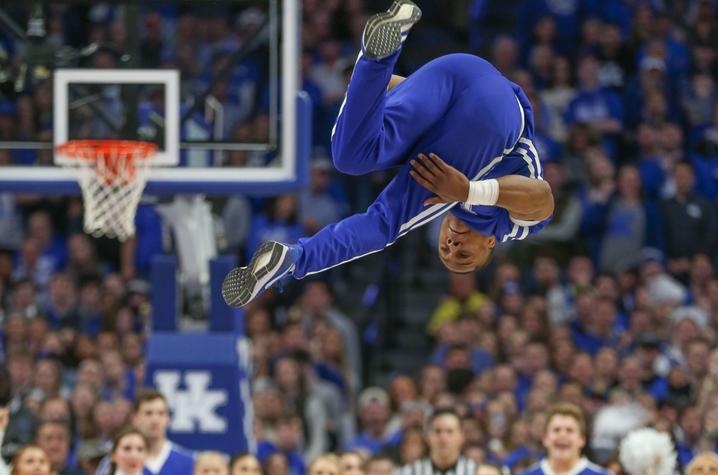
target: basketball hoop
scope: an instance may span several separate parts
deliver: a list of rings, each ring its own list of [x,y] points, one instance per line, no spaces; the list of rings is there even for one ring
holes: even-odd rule
[[[146,142],[119,140],[74,140],[58,146],[55,151],[67,159],[61,162],[63,167],[72,171],[77,178],[82,191],[84,204],[84,228],[87,233],[99,237],[104,235],[124,241],[135,234],[134,220],[137,207],[148,177],[152,157],[157,153],[157,146]]]

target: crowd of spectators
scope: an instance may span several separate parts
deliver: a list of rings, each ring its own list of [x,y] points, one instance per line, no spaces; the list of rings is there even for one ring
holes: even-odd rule
[[[281,475],[345,475],[358,465],[369,475],[387,475],[397,466],[414,463],[429,453],[423,429],[434,408],[453,407],[461,419],[462,454],[478,464],[494,464],[517,474],[543,457],[548,406],[559,400],[579,406],[588,419],[588,454],[597,462],[619,472],[618,443],[630,430],[647,425],[671,436],[682,471],[700,451],[718,451],[718,286],[716,245],[718,184],[718,3],[710,0],[524,0],[512,14],[514,29],[487,36],[497,1],[417,1],[426,13],[406,43],[398,74],[408,74],[430,58],[437,44],[484,55],[531,98],[536,121],[536,146],[556,200],[555,219],[538,235],[497,252],[493,266],[477,275],[451,275],[445,298],[437,302],[426,328],[435,348],[415,357],[425,362],[418,374],[393,374],[385,388],[362,368],[362,332],[335,298],[331,283],[321,280],[306,281],[291,300],[270,292],[246,310],[246,332],[252,343],[256,457],[236,459],[231,473]],[[151,315],[146,280],[150,256],[167,249],[160,219],[150,204],[139,207],[137,239],[121,245],[81,234],[81,202],[76,198],[49,198],[0,192],[0,299],[2,358],[10,391],[3,452],[21,463],[48,465],[59,475],[93,473],[107,453],[136,472],[137,454],[158,449],[137,419],[136,395],[144,380],[144,351]],[[303,0],[302,81],[313,102],[315,149],[308,189],[270,199],[230,196],[217,212],[224,249],[246,259],[265,238],[291,242],[367,205],[390,176],[384,172],[351,180],[335,175],[327,154],[331,125],[339,109],[367,15],[388,5],[370,0]],[[51,5],[46,42],[79,46],[98,39],[109,45],[94,56],[94,67],[115,67],[131,35],[140,35],[142,66],[179,68],[185,93],[207,86],[226,57],[240,47],[266,15],[263,5],[241,8],[220,2],[203,9],[168,3],[143,10],[137,31],[127,31],[119,4]],[[245,62],[214,87],[213,94],[228,112],[225,136],[249,141],[267,138],[266,85],[260,71]],[[48,79],[14,99],[0,98],[0,140],[48,140],[51,136],[51,84]],[[50,152],[0,149],[0,164],[50,164]],[[371,456],[368,462],[336,459],[322,454],[346,450]],[[226,163],[235,167],[253,163],[251,152],[230,152]],[[13,58],[22,47],[0,31],[0,46]],[[203,454],[195,466],[227,465],[218,454]],[[435,228],[428,226],[426,241],[435,242]]]

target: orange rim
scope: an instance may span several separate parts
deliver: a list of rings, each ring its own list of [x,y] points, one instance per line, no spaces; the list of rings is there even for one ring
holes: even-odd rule
[[[66,156],[71,159],[94,161],[102,157],[123,156],[132,160],[145,160],[155,155],[157,151],[157,145],[148,142],[125,140],[108,140],[75,140],[67,142],[56,147],[56,152]]]

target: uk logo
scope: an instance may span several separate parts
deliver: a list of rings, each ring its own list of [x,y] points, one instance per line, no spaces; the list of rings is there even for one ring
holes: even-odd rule
[[[218,409],[225,405],[228,399],[227,391],[219,389],[210,389],[212,378],[211,371],[185,371],[161,370],[154,373],[154,382],[156,387],[167,398],[172,414],[170,431],[177,433],[224,433],[227,429],[227,420],[217,414]]]

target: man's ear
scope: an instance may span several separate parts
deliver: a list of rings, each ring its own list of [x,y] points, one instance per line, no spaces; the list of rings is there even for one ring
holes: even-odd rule
[[[496,244],[496,240],[495,236],[489,236],[487,240],[487,244],[489,248],[494,248]]]

